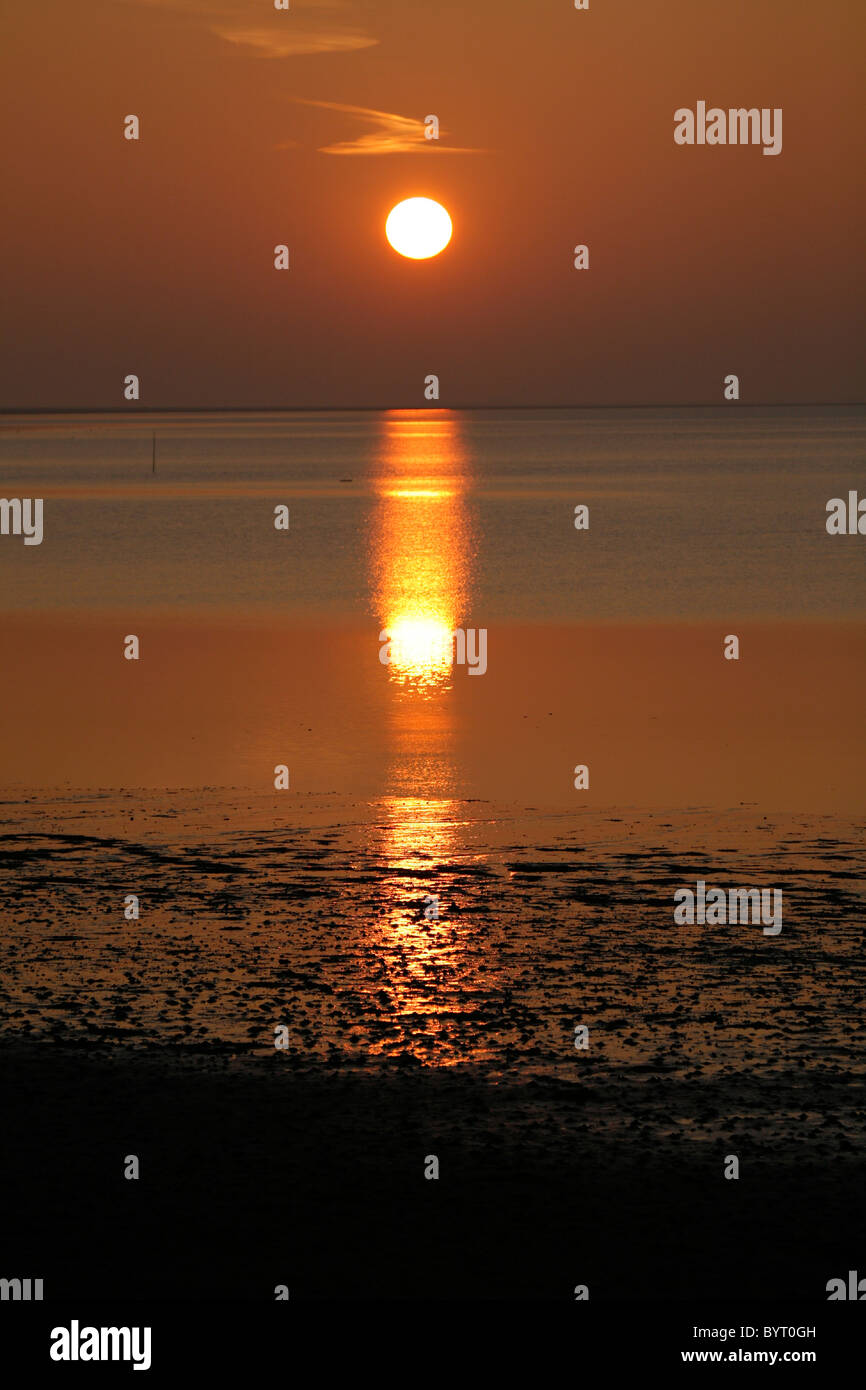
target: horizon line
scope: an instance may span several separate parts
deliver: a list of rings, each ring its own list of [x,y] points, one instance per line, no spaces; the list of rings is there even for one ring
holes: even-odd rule
[[[123,406],[74,406],[0,407],[0,417],[22,415],[89,415],[106,414],[144,416],[160,414],[220,414],[266,413],[273,414],[327,413],[381,413],[391,411],[413,411],[435,413],[439,411],[475,411],[626,410],[745,409],[854,409],[866,407],[866,400],[856,401],[648,402],[583,404],[507,405],[427,405],[387,406],[375,405],[325,406],[321,405],[299,406],[250,405],[238,406],[139,406],[133,410]]]

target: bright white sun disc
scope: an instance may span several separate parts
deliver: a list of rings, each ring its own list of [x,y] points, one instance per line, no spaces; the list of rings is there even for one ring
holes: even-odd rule
[[[449,242],[452,234],[452,221],[447,211],[440,203],[425,197],[414,197],[401,202],[392,209],[387,218],[385,230],[389,244],[400,254],[411,259],[425,259],[439,254]]]

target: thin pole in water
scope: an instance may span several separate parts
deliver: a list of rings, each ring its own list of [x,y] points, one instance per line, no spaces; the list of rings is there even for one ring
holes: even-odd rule
[[[152,446],[152,472],[155,473],[156,469],[156,436],[154,431],[153,435]]]

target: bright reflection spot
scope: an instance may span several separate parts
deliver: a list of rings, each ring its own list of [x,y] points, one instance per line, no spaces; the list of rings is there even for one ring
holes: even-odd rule
[[[381,493],[382,496],[392,498],[438,498],[452,496],[452,493],[439,489],[416,489],[402,489],[386,490]]]
[[[389,624],[388,629],[391,635],[391,665],[402,680],[423,684],[431,682],[438,676],[447,676],[451,670],[453,654],[452,635],[448,625],[434,618],[398,617]]]
[[[458,800],[460,775],[454,753],[454,666],[453,633],[467,623],[473,538],[465,497],[470,472],[457,418],[438,412],[391,412],[385,419],[377,504],[369,550],[374,607],[379,629],[389,632],[391,660],[387,668],[385,714],[389,726],[390,750],[383,814],[375,830],[382,862],[377,867],[377,890],[384,908],[367,923],[367,947],[384,965],[376,987],[387,1002],[381,1042],[371,1044],[383,1052],[441,1066],[486,1056],[486,1042],[467,1051],[465,1015],[475,1016],[498,986],[487,948],[483,896],[488,889],[483,858],[466,845],[466,806]],[[438,899],[438,917],[431,900]]]
[[[453,668],[452,634],[464,619],[467,601],[467,579],[471,539],[464,501],[467,466],[457,420],[446,412],[429,412],[419,417],[407,412],[394,412],[386,417],[381,477],[376,481],[380,503],[371,551],[375,598],[381,628],[391,635],[389,678],[407,694],[430,698],[449,689]]]

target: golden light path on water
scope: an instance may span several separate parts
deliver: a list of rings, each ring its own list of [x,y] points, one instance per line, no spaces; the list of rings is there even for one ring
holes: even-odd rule
[[[418,416],[396,411],[385,418],[380,472],[376,481],[378,504],[374,546],[372,555],[375,601],[382,631],[390,635],[389,679],[417,697],[429,697],[447,688],[452,677],[453,653],[452,633],[464,618],[470,548],[470,537],[464,497],[467,479],[467,457],[456,419],[443,411]]]
[[[488,922],[466,908],[487,885],[474,877],[485,856],[471,849],[466,840],[466,804],[455,799],[408,797],[387,797],[373,841],[383,860],[382,890],[390,910],[373,928],[373,946],[387,964],[389,1007],[396,1029],[388,1038],[390,1051],[398,1047],[423,1063],[447,1067],[488,1057],[488,1046],[482,1034],[473,1029],[471,1045],[467,1043],[466,1016],[476,1018],[501,986],[501,972],[489,953]]]
[[[463,895],[469,863],[477,858],[464,843],[465,806],[459,799],[459,774],[454,755],[454,683],[466,675],[464,668],[455,668],[453,633],[467,623],[473,542],[466,495],[470,479],[468,454],[457,418],[446,412],[392,412],[385,417],[376,483],[377,503],[370,548],[371,590],[380,629],[390,640],[387,670],[389,755],[381,817],[373,838],[382,860],[381,889],[389,909],[381,922],[379,947],[388,962],[389,994],[404,1048],[422,1060],[446,1065],[460,1054],[448,1035],[479,990],[489,986],[478,974],[482,958],[472,919],[451,912],[456,895]]]

